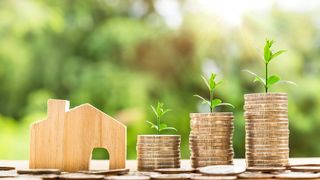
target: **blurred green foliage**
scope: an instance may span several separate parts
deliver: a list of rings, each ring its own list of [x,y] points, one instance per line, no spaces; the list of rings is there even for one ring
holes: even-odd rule
[[[135,147],[137,134],[154,133],[144,121],[153,117],[149,106],[160,100],[173,110],[166,118],[169,125],[176,127],[182,136],[182,158],[188,158],[189,113],[207,111],[207,107],[201,105],[192,94],[198,94],[208,99],[207,88],[202,84],[201,73],[207,76],[212,72],[218,72],[218,77],[225,80],[215,93],[218,98],[235,105],[235,109],[217,108],[217,110],[232,110],[235,114],[235,126],[234,145],[236,157],[244,157],[244,142],[243,93],[264,92],[261,87],[252,83],[252,78],[240,70],[249,69],[263,75],[263,61],[261,61],[264,41],[266,37],[277,40],[276,46],[287,49],[287,53],[270,65],[272,70],[286,79],[295,81],[299,87],[289,87],[285,85],[279,85],[269,90],[289,93],[290,138],[291,156],[319,156],[320,146],[315,138],[319,136],[320,123],[319,119],[320,95],[319,71],[320,67],[320,37],[319,12],[291,12],[275,7],[259,16],[247,13],[244,17],[241,25],[233,26],[203,12],[189,10],[184,0],[178,3],[182,16],[181,26],[173,27],[168,25],[165,18],[158,12],[154,1],[139,0],[135,1],[104,0],[51,1],[29,0],[21,1],[1,0],[0,6],[0,159],[27,159],[29,146],[29,127],[32,122],[46,117],[46,103],[49,98],[69,99],[72,107],[88,102],[124,123],[128,126],[128,159],[134,159],[136,155]],[[93,156],[101,159],[100,150],[96,150]]]

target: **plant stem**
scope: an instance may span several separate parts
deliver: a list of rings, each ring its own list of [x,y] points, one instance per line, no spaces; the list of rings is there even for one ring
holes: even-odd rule
[[[157,123],[158,129],[157,130],[157,134],[161,133],[160,132],[159,127],[160,129],[160,117],[157,117]]]
[[[213,106],[212,102],[213,98],[213,90],[210,90],[210,111],[212,114],[213,110]]]
[[[269,92],[268,91],[268,63],[265,63],[265,84],[266,82],[265,87],[265,93]]]

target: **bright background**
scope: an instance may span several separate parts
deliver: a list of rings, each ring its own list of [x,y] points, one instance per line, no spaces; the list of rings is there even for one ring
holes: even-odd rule
[[[175,0],[67,0],[44,1],[40,0],[0,0],[0,159],[28,159],[29,127],[32,122],[46,117],[46,107],[47,99],[51,98],[68,99],[72,107],[88,102],[124,123],[128,126],[128,159],[134,159],[136,155],[135,147],[137,135],[154,133],[144,121],[154,119],[150,106],[160,100],[173,110],[163,119],[166,123],[177,128],[182,136],[182,158],[188,158],[189,112],[205,112],[209,109],[202,105],[192,94],[199,94],[208,98],[207,90],[200,77],[203,73],[206,77],[211,72],[216,72],[224,82],[215,92],[215,96],[235,105],[235,109],[216,109],[220,111],[235,111],[235,124],[234,145],[236,157],[244,157],[244,138],[243,93],[263,92],[263,88],[257,84],[252,83],[252,77],[240,70],[249,69],[262,75],[264,71],[262,53],[265,38],[276,39],[275,49],[287,49],[288,51],[271,64],[271,72],[279,74],[282,78],[296,82],[299,86],[276,85],[270,91],[289,93],[290,139],[291,156],[295,157],[320,156],[319,132],[320,126],[319,114],[320,100],[320,1],[312,0],[251,1]],[[104,156],[98,150],[94,155],[99,158]]]

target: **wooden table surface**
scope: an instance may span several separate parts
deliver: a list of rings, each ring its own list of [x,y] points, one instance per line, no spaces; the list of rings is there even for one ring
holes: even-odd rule
[[[28,161],[26,160],[0,160],[0,166],[12,166],[17,168],[15,169],[27,169],[28,167]],[[296,164],[320,164],[320,158],[290,158],[290,163],[291,165]],[[108,161],[106,160],[92,160],[90,164],[90,169],[93,170],[104,170],[108,168]],[[127,160],[126,165],[126,167],[133,171],[137,170],[137,164],[136,160]],[[181,163],[181,167],[186,168],[190,167],[190,160],[182,160]],[[235,159],[233,163],[245,166],[245,160],[243,159]]]

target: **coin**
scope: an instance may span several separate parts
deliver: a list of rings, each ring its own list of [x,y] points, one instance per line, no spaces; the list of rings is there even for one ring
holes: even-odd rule
[[[165,157],[165,158],[163,157],[159,158],[155,158],[155,157],[151,159],[152,158],[148,158],[140,157],[138,158],[137,159],[137,160],[146,162],[149,161],[155,161],[162,162],[179,161],[180,159],[180,157]]]
[[[210,116],[208,117],[217,116],[229,116],[233,117],[233,113],[231,112],[216,112],[212,113],[190,113],[190,118],[197,117],[206,117]]]
[[[104,176],[102,175],[92,175],[88,174],[76,173],[71,173],[69,174],[64,174],[59,176],[59,179],[65,179],[80,180],[89,180],[104,179]]]
[[[271,179],[275,177],[275,175],[270,173],[254,172],[245,172],[240,174],[239,173],[238,178],[243,179]]]
[[[109,170],[97,170],[83,171],[79,171],[79,173],[91,174],[98,175],[120,175],[127,174],[129,171],[129,169],[111,169]]]
[[[172,139],[179,138],[180,140],[181,136],[179,135],[138,135],[138,139],[148,139],[152,138],[157,139],[169,139],[167,138]]]
[[[280,173],[275,175],[275,178],[282,179],[309,179],[320,178],[319,174],[314,173],[302,172],[288,172],[284,173]]]
[[[15,172],[11,170],[0,170],[0,179],[5,178],[13,178],[17,176]]]
[[[295,167],[290,167],[291,172],[292,171],[307,172],[320,172],[320,166],[293,166]]]
[[[204,153],[211,154],[229,154],[234,152],[233,149],[229,148],[230,149],[213,149],[207,150],[195,149],[194,152],[191,153],[197,153],[195,154],[201,153],[206,154]]]
[[[38,175],[37,177],[41,178],[43,180],[50,180],[54,179],[56,179],[54,180],[59,179],[59,175],[53,174],[48,174],[44,175]]]
[[[187,180],[191,178],[191,175],[189,174],[169,174],[171,175],[167,174],[162,174],[158,175],[152,175],[151,178],[153,180],[165,180],[163,179],[168,180],[182,180],[186,179]]]
[[[170,168],[171,166],[172,165],[180,165],[180,161],[155,161],[157,160],[153,161],[152,160],[148,161],[143,161],[139,160],[137,163],[138,165],[149,166],[154,165],[158,165],[165,166],[162,168]],[[166,165],[170,166],[170,167],[166,167]]]
[[[152,175],[161,174],[157,172],[153,172],[145,171],[147,172],[137,171],[131,171],[127,174],[129,175],[138,176],[148,176],[148,177]]]
[[[153,147],[142,147],[138,146],[137,148],[136,146],[137,151],[155,151],[157,152],[163,150],[169,151],[168,150],[178,151],[180,148],[180,147],[171,146],[161,147],[155,147],[157,146]]]
[[[282,171],[286,170],[286,167],[282,166],[277,166],[279,167],[273,166],[256,166],[252,167],[248,167],[247,166],[246,171],[253,171],[268,172],[278,171]]]
[[[233,161],[198,161],[194,160],[190,162],[192,163],[191,164],[192,168],[196,168],[208,166],[215,165],[229,165],[233,164]]]
[[[0,171],[6,171],[15,170],[15,167],[5,166],[0,166]]]
[[[193,176],[192,175],[191,180],[232,180],[237,179],[237,176]]]
[[[127,175],[123,176],[109,176],[104,178],[104,179],[113,180],[126,180],[130,179],[131,180],[148,180],[151,178],[148,176],[132,175]]]
[[[195,157],[191,156],[190,159],[194,161],[229,161],[233,160],[233,157],[232,156],[228,156],[222,157],[223,156],[218,156],[214,157],[216,156],[208,157]]]
[[[149,169],[153,171],[154,169],[167,168],[180,168],[180,163],[161,164],[155,163],[147,163],[149,164],[144,163],[142,164],[138,164],[138,170],[140,171],[142,169]]]
[[[180,168],[163,168],[161,169],[156,169],[153,171],[158,172],[164,174],[174,174],[187,173],[191,173],[195,172],[195,169],[191,168],[192,169]]]
[[[214,166],[210,166],[199,168],[199,172],[204,174],[211,175],[236,175],[245,172],[245,168],[246,169],[244,166],[234,165],[216,165]]]
[[[58,169],[21,169],[16,171],[18,172],[16,173],[21,174],[30,174],[34,175],[41,174],[61,174],[61,171]]]
[[[173,147],[177,148],[180,147],[180,142],[178,143],[155,143],[149,142],[151,143],[137,143],[137,147],[146,148],[164,148]]]
[[[111,180],[149,180],[150,178],[150,177],[142,175],[126,175],[124,176],[109,176],[104,178],[104,179]]]
[[[147,171],[152,172],[155,170],[153,169],[168,168],[180,168],[180,164],[176,165],[177,164],[163,165],[154,164],[150,165],[145,165],[141,166],[143,165],[138,166],[138,171]]]
[[[150,155],[146,154],[144,155],[137,155],[137,158],[142,158],[151,159],[155,158],[159,159],[164,158],[179,158],[179,159],[181,158],[180,155],[170,155],[172,154],[168,155],[164,154],[165,155],[158,155],[148,154]]]
[[[208,117],[206,118],[193,118],[191,119],[191,123],[202,124],[208,123],[215,124],[228,124],[232,122],[233,122],[234,119],[233,118],[223,117]]]

